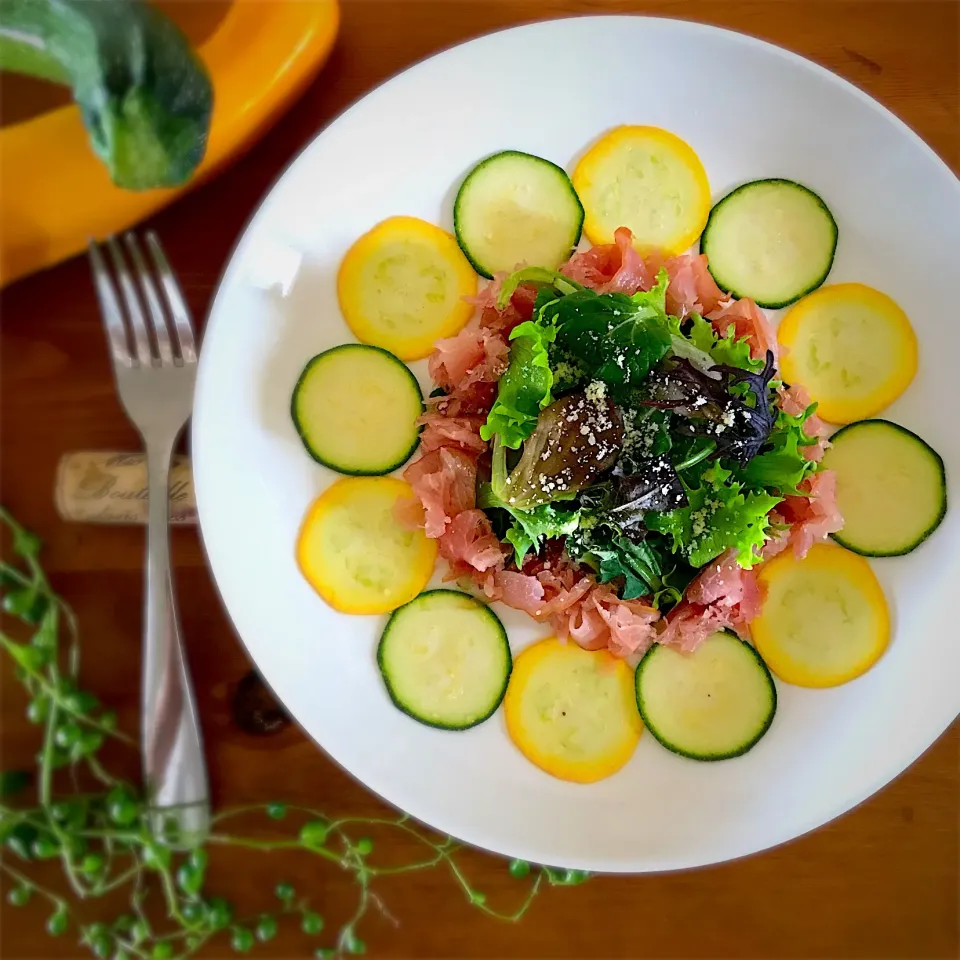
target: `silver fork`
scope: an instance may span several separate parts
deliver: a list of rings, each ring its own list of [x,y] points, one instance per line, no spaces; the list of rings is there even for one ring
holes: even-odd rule
[[[208,780],[195,701],[182,645],[171,577],[168,522],[168,486],[170,461],[175,442],[191,412],[197,364],[197,349],[189,310],[156,235],[149,231],[144,235],[152,264],[152,271],[133,232],[125,234],[126,257],[117,239],[111,236],[104,245],[114,268],[112,274],[100,248],[91,241],[89,257],[112,358],[118,394],[129,419],[139,430],[147,453],[149,522],[147,534],[146,597],[143,643],[141,738],[144,780],[154,834],[178,845],[192,845],[208,831],[210,818]]]

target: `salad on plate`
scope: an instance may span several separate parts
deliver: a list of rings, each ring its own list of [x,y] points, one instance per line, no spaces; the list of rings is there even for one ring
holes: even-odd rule
[[[510,149],[484,159],[466,176],[455,198],[452,233],[414,217],[394,216],[376,225],[346,252],[337,279],[343,317],[357,339],[310,359],[292,393],[291,413],[305,448],[318,462],[343,475],[310,506],[296,547],[300,570],[326,602],[346,614],[387,616],[375,661],[392,702],[413,720],[447,730],[468,730],[503,710],[506,731],[523,754],[546,773],[578,783],[610,776],[630,760],[644,727],[669,750],[697,761],[730,759],[752,749],[775,721],[778,681],[809,687],[830,687],[859,677],[881,658],[891,636],[888,606],[867,558],[911,553],[938,527],[947,508],[943,461],[920,437],[878,415],[907,389],[916,372],[918,348],[908,315],[883,292],[855,282],[826,284],[840,237],[831,209],[810,187],[782,178],[746,182],[713,203],[705,168],[689,144],[662,128],[623,125],[589,147],[571,174],[546,159]],[[544,627],[544,638],[515,653],[495,608],[498,603],[524,612]],[[406,363],[425,359],[431,388],[425,391]],[[427,590],[439,559],[445,587]]]

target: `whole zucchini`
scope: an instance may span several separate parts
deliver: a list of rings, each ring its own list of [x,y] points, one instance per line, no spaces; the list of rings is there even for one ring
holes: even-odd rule
[[[106,165],[115,184],[127,189],[139,190],[180,185],[188,180],[205,154],[213,103],[213,88],[205,68],[178,27],[159,10],[139,0],[1,0],[0,5],[0,68],[70,85],[94,150]]]

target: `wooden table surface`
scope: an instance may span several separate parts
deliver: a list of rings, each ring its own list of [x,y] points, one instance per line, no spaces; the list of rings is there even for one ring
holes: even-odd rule
[[[693,872],[632,878],[596,878],[581,888],[548,890],[518,927],[481,917],[440,871],[384,883],[380,889],[400,926],[373,919],[365,932],[370,954],[401,957],[958,957],[958,806],[960,727],[956,724],[907,771],[862,806],[809,836],[745,860]],[[632,11],[706,21],[763,37],[827,66],[871,94],[911,125],[956,170],[960,170],[958,103],[960,8],[955,2],[810,0],[631,2],[587,0],[345,0],[339,43],[320,77],[272,132],[238,164],[154,219],[195,311],[202,318],[235,239],[257,202],[296,152],[337,113],[384,78],[437,50],[504,25],[571,14]],[[122,725],[136,726],[144,534],[138,529],[64,524],[50,500],[56,463],[63,452],[88,449],[137,450],[137,437],[118,406],[86,263],[79,259],[15,285],[2,294],[0,405],[2,502],[46,540],[45,562],[57,586],[77,608],[85,639],[84,684],[119,709]],[[228,722],[227,692],[250,667],[215,593],[194,529],[172,535],[182,621],[207,737],[214,798],[218,806],[282,798],[340,811],[376,813],[381,804],[293,729],[266,743],[241,733]],[[243,906],[257,908],[278,876],[291,877],[331,913],[349,892],[350,879],[292,852],[259,859],[230,854],[213,860],[211,885]],[[49,940],[33,907],[16,914],[3,905],[0,951],[7,958],[81,955],[75,939]],[[5,661],[2,690],[3,767],[32,762],[37,731],[23,720],[23,699]],[[470,852],[466,864],[488,893],[509,895],[516,882],[506,877],[502,860]],[[307,939],[293,927],[264,952],[275,957],[310,956]],[[230,953],[224,944],[210,956]]]

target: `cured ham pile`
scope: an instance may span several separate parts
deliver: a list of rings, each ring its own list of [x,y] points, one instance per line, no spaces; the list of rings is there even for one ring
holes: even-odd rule
[[[634,663],[655,641],[690,651],[718,628],[729,628],[749,639],[749,625],[763,604],[757,566],[745,570],[730,550],[706,565],[688,586],[681,601],[664,616],[643,599],[621,600],[611,584],[602,582],[570,560],[559,541],[553,541],[517,569],[511,552],[497,537],[486,514],[477,505],[478,475],[489,474],[489,449],[479,432],[497,396],[497,383],[509,364],[509,332],[532,315],[537,289],[521,283],[503,309],[496,308],[504,277],[500,274],[474,300],[476,315],[456,336],[438,341],[428,369],[443,395],[432,397],[423,418],[420,455],[402,474],[417,495],[421,510],[406,512],[405,521],[422,526],[449,564],[448,580],[468,577],[488,599],[500,601],[547,625],[560,637],[590,650],[605,649]],[[777,338],[766,316],[750,299],[731,299],[714,284],[704,255],[642,258],[634,249],[629,229],[619,228],[613,243],[577,253],[560,269],[564,275],[597,292],[631,294],[651,289],[661,268],[670,276],[666,296],[668,313],[681,318],[696,313],[707,318],[721,337],[733,326],[736,338],[747,338],[753,357],[777,356]],[[785,497],[770,514],[771,534],[762,549],[763,562],[789,547],[799,557],[841,527],[833,473],[823,470],[806,477],[797,494]],[[827,444],[825,425],[813,414],[805,419],[804,434],[814,442],[802,449],[808,460],[819,461]],[[811,401],[801,386],[780,387],[779,408],[790,417],[802,415]]]

